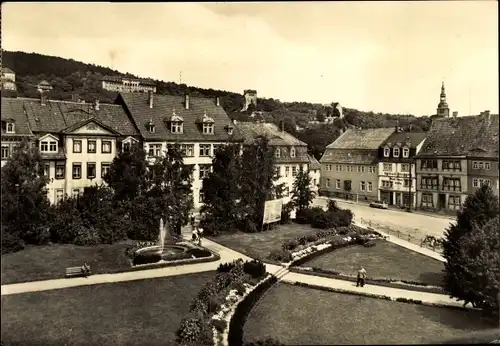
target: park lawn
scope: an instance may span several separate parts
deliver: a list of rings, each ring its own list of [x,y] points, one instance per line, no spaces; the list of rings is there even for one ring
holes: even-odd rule
[[[444,263],[387,241],[382,239],[376,241],[376,247],[353,246],[339,249],[317,257],[303,264],[303,266],[310,267],[315,267],[327,270],[332,270],[347,274],[355,275],[361,266],[365,267],[368,278],[381,279],[406,280],[422,282],[435,286],[442,286],[443,282],[443,275]]]
[[[130,268],[130,263],[125,250],[136,242],[134,241],[125,241],[111,245],[103,244],[92,247],[79,246],[68,244],[58,244],[39,246],[28,246],[23,250],[15,253],[5,254],[1,256],[2,264],[1,283],[6,284],[59,278],[63,278],[65,274],[65,268],[83,265],[86,261],[90,266],[93,273],[108,273],[124,271]]]
[[[251,311],[244,326],[244,341],[249,342],[272,336],[287,345],[314,345],[355,344],[359,345],[378,344],[408,344],[427,343],[432,344],[490,329],[496,326],[482,318],[479,311],[465,311],[395,302],[385,300],[331,292],[285,284],[279,284],[269,290]]]
[[[132,281],[98,285],[94,285],[6,296],[1,297],[2,308],[1,339],[4,344],[38,345],[175,345],[175,333],[179,326],[181,320],[188,312],[190,304],[203,284],[214,276],[214,271],[163,278]]]
[[[248,256],[257,259],[269,261],[267,258],[272,251],[281,249],[282,244],[287,240],[306,235],[315,233],[319,230],[313,229],[310,225],[304,224],[303,225],[292,223],[279,225],[274,228],[267,231],[255,233],[244,233],[239,231],[232,233],[221,234],[215,237],[207,237],[211,240]]]

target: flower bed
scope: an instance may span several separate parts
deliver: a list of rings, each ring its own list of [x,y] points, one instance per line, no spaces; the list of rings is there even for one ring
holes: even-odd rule
[[[365,284],[372,284],[380,286],[395,288],[399,288],[414,291],[428,292],[430,293],[443,294],[444,292],[442,287],[430,285],[425,283],[406,280],[398,280],[379,278],[365,278]],[[290,269],[290,271],[312,275],[332,278],[356,282],[356,276],[335,271],[312,267],[295,267]]]
[[[261,262],[255,260],[244,262],[240,259],[233,262],[220,265],[214,278],[206,283],[200,290],[198,294],[191,304],[189,315],[183,319],[177,332],[178,342],[183,345],[194,345],[198,346],[218,344],[219,345],[227,334],[228,325],[228,321],[235,307],[252,289],[258,283],[266,276],[265,265]]]

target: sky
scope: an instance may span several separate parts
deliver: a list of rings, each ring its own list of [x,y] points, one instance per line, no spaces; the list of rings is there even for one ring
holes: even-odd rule
[[[256,89],[259,97],[274,98],[284,101],[303,101],[317,103],[339,102],[344,107],[376,112],[422,115],[436,114],[442,80],[444,81],[450,110],[459,112],[459,116],[473,114],[487,109],[498,114],[499,103],[498,38],[498,1],[346,2],[174,3],[2,3],[2,49],[31,52],[68,58],[109,67],[143,77],[183,83],[194,86],[232,91],[242,93],[244,89]]]

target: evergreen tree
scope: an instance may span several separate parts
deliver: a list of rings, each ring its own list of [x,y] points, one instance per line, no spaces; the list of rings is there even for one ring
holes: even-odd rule
[[[489,221],[481,228],[475,225],[473,230],[470,235],[463,237],[460,243],[460,247],[456,262],[460,263],[462,270],[457,273],[452,273],[459,284],[460,294],[458,298],[471,301],[489,312],[498,313],[499,306],[498,299],[500,284],[500,230],[499,215]]]
[[[239,180],[240,156],[240,144],[223,146],[216,150],[212,165],[212,171],[208,177],[204,178],[201,192],[203,197],[203,205],[200,210],[203,217],[202,222],[202,226],[206,232],[214,235],[218,234],[221,230],[231,230],[236,226],[238,218]]]
[[[468,284],[466,278],[468,277],[467,270],[466,261],[463,256],[464,246],[464,242],[468,238],[475,237],[475,229],[481,229],[491,220],[499,216],[499,202],[489,185],[485,184],[472,196],[467,197],[462,209],[457,214],[457,222],[453,224],[446,231],[443,246],[443,255],[446,260],[445,267],[444,287],[449,294],[454,297],[479,304],[483,298],[473,293],[466,287]]]
[[[39,151],[27,140],[23,140],[4,166],[1,170],[1,190],[2,224],[8,232],[21,238],[28,242],[37,242],[38,232],[46,220],[49,203],[46,186],[49,180],[44,174],[44,169]]]
[[[277,179],[274,167],[274,150],[269,144],[269,140],[263,137],[259,137],[251,144],[244,147],[241,159],[241,169],[239,177],[240,189],[240,205],[242,214],[240,215],[244,221],[243,230],[250,232],[257,232],[262,226],[265,201],[272,198],[274,188],[273,187],[274,183]]]
[[[298,212],[302,212],[308,209],[310,204],[314,200],[315,194],[311,189],[311,179],[308,172],[301,167],[295,179],[293,184],[292,195],[292,201]]]

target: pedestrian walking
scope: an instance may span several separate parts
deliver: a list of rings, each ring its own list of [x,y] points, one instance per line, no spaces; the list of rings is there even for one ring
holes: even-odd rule
[[[203,234],[203,230],[204,232],[203,228],[198,228],[197,233],[198,241],[198,245],[201,246],[201,241]]]
[[[194,227],[192,233],[192,239],[193,243],[197,241],[198,237],[198,232],[196,228],[197,227]]]
[[[193,229],[195,228],[195,220],[196,222],[194,214],[191,214],[190,218],[190,222]]]
[[[366,271],[363,267],[361,267],[357,274],[357,282],[356,287],[360,287],[358,286],[364,287],[364,284],[367,272]]]

